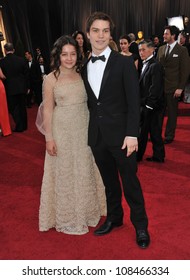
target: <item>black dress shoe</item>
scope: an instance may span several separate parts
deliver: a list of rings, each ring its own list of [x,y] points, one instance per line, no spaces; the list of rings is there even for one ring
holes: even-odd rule
[[[105,223],[101,225],[98,229],[94,231],[94,235],[97,235],[98,236],[107,234],[112,231],[112,229],[116,228],[114,227],[119,227],[123,225],[123,224],[122,220],[121,222],[114,222],[116,223],[109,221],[105,221]]]
[[[150,238],[149,234],[147,230],[136,230],[136,240],[137,244],[140,248],[144,248],[143,249],[148,247],[150,242]]]
[[[153,156],[151,157],[147,157],[146,160],[150,162],[153,162],[164,163],[164,159],[157,158]]]
[[[142,157],[138,157],[137,155],[137,162],[141,162],[142,161]]]
[[[164,144],[169,144],[173,142],[173,139],[165,139],[164,142]]]

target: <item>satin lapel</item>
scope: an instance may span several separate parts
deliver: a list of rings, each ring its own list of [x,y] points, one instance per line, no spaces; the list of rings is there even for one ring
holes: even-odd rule
[[[141,81],[143,78],[145,74],[148,69],[149,62],[148,64],[147,62],[147,64],[143,72],[144,73],[141,73],[139,81]]]
[[[148,62],[143,72],[140,76],[139,83],[141,81],[148,70],[149,66],[152,62],[154,59],[151,58]]]
[[[104,71],[104,72],[101,85],[100,89],[100,93],[99,96],[101,95],[101,91],[102,92],[105,85],[108,79],[111,68],[111,67],[114,63],[114,61],[116,53],[112,51],[110,54],[106,67]]]
[[[151,61],[149,61],[146,66],[143,72],[140,76],[139,82],[140,81],[143,79],[143,78],[148,69],[150,62]]]

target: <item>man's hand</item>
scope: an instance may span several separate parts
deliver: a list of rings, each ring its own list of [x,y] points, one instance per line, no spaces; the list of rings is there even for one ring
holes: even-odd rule
[[[179,98],[181,95],[183,90],[181,89],[176,89],[176,91],[174,93],[174,98]]]
[[[138,142],[136,137],[130,137],[126,136],[123,143],[122,149],[128,148],[127,149],[127,157],[129,157],[135,150],[137,153],[138,149]]]

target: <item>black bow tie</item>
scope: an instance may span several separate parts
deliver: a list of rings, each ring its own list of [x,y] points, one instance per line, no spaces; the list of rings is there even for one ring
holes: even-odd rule
[[[151,58],[147,60],[145,60],[143,61],[143,65],[149,62]]]
[[[106,59],[104,55],[101,56],[92,56],[91,59],[92,63],[93,63],[98,60],[102,60],[104,63]]]

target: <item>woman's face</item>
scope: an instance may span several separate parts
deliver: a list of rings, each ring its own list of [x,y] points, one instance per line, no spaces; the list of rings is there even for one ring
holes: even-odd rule
[[[76,40],[78,43],[79,47],[82,47],[84,42],[83,37],[81,34],[79,34],[76,36]]]
[[[68,44],[63,46],[62,51],[60,55],[60,57],[61,67],[67,69],[71,69],[76,65],[77,57],[77,53],[76,48],[72,45]]]
[[[129,44],[127,39],[120,39],[120,47],[122,52],[127,52],[129,48]]]

